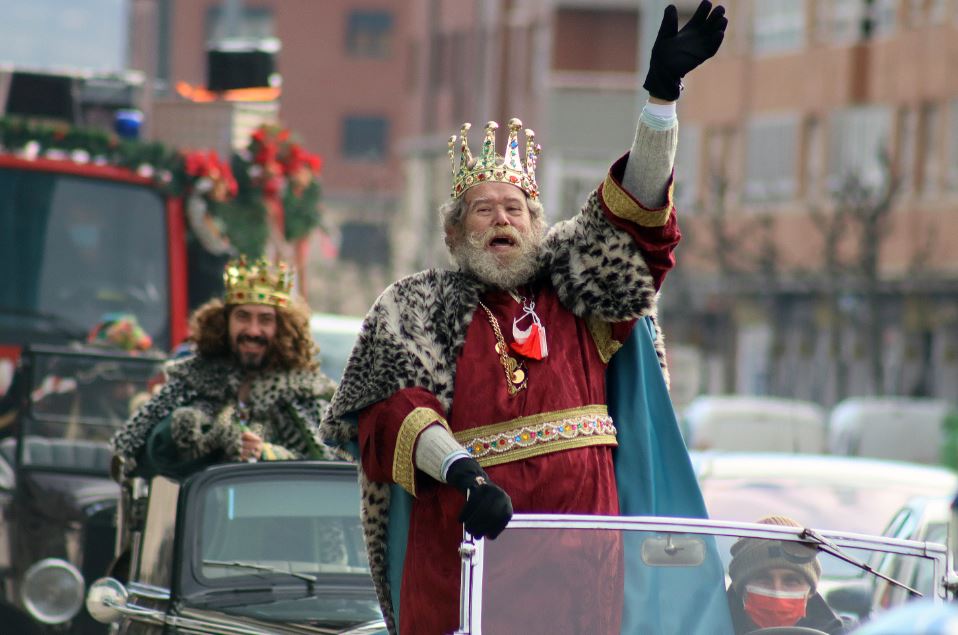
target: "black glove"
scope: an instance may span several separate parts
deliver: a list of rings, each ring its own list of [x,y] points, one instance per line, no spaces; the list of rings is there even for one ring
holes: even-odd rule
[[[448,483],[463,493],[467,498],[459,517],[468,532],[478,538],[486,537],[494,540],[505,528],[512,516],[513,510],[510,497],[503,489],[492,483],[477,461],[471,458],[462,458],[453,462],[448,469],[446,479]]]
[[[678,100],[683,77],[717,52],[722,42],[728,21],[723,6],[712,7],[711,2],[703,0],[691,18],[682,29],[678,31],[678,17],[675,5],[669,5],[665,10],[658,34],[651,50],[648,73],[643,86],[651,96],[670,101]]]

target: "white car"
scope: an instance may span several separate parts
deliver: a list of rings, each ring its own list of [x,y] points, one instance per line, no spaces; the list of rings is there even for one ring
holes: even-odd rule
[[[781,398],[734,395],[721,396],[703,395],[693,400],[683,413],[683,428],[689,448],[699,450],[717,449],[743,451],[823,452],[826,440],[826,413],[820,406],[811,402]]]
[[[841,402],[830,412],[828,428],[829,432],[828,446],[830,453],[894,459],[926,463],[938,463],[941,459],[940,453],[944,440],[944,421],[953,408],[943,400],[897,397],[882,397],[878,398],[853,398]]]

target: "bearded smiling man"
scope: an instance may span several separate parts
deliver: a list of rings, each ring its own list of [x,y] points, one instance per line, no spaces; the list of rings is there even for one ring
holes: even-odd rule
[[[315,357],[315,347],[308,328],[309,311],[302,300],[291,297],[292,273],[284,263],[250,262],[244,259],[228,263],[224,275],[226,292],[223,299],[216,298],[199,307],[191,317],[191,339],[196,355],[170,364],[167,383],[137,411],[112,440],[124,476],[150,477],[155,474],[182,478],[210,464],[224,461],[275,460],[332,456],[318,440],[318,425],[336,386],[319,370]]]
[[[727,22],[722,8],[703,1],[689,23],[678,31],[676,7],[667,9],[653,49],[646,84],[651,96],[640,117],[631,151],[617,161],[578,215],[547,230],[535,173],[540,151],[531,130],[524,130],[524,148],[520,151],[521,120],[510,120],[503,135],[494,121],[486,124],[478,153],[471,153],[468,123],[449,142],[452,171],[451,198],[440,208],[447,246],[457,270],[427,270],[390,285],[371,308],[321,429],[325,442],[358,457],[361,466],[362,510],[372,572],[391,633],[426,635],[450,633],[458,627],[461,531],[495,539],[514,513],[619,514],[621,490],[614,451],[629,421],[612,421],[605,371],[613,355],[633,338],[645,338],[651,352],[656,295],[674,260],[672,253],[680,237],[672,200],[672,168],[677,140],[676,104],[683,76],[718,51]],[[557,584],[548,592],[549,611],[536,611],[532,623],[519,621],[508,593],[484,593],[483,603],[509,620],[490,632],[533,633],[619,633],[622,610],[620,546],[614,539],[594,546],[608,563],[600,579],[589,579],[590,566],[555,564],[555,546],[529,544],[528,559],[505,574],[521,590],[524,571],[538,556],[554,561],[557,581],[577,579],[578,584]],[[655,394],[668,403],[664,378],[664,350],[658,337],[650,386],[630,393]],[[496,151],[505,136],[504,153]]]

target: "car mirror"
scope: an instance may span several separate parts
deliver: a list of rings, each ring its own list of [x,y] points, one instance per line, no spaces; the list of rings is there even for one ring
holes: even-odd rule
[[[665,536],[649,537],[642,540],[641,556],[644,564],[651,567],[698,567],[704,562],[706,550],[704,542],[701,538],[686,536],[677,536],[669,534]]]
[[[128,593],[124,585],[114,578],[99,578],[90,586],[86,599],[86,608],[90,615],[99,623],[110,624],[119,621],[121,615],[127,604],[128,598]]]

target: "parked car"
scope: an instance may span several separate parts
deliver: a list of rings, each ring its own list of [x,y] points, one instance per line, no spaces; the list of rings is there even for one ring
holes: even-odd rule
[[[937,543],[947,546],[951,519],[951,506],[954,496],[935,497],[919,496],[908,501],[891,519],[883,534],[894,538]],[[898,558],[893,554],[884,554],[872,564],[880,572],[902,581],[926,595],[933,589],[933,580],[928,578],[927,572],[912,567],[910,562]],[[878,579],[873,581],[874,585],[873,595],[875,607],[884,609],[899,603],[898,600],[906,591]]]
[[[86,598],[87,609],[97,620],[116,625],[117,633],[157,634],[180,633],[203,634],[242,633],[246,635],[296,633],[368,635],[386,633],[371,578],[360,523],[356,466],[345,462],[283,461],[216,465],[198,473],[179,483],[160,476],[153,479],[148,489],[143,527],[133,544],[129,579],[103,578],[93,584]]]
[[[716,449],[742,451],[824,452],[826,436],[826,415],[822,407],[810,402],[778,398],[730,395],[726,396],[699,396],[692,401],[683,413],[683,428],[689,448],[700,450]]]
[[[896,397],[876,398],[856,398],[844,400],[835,406],[829,416],[828,431],[828,447],[830,453],[936,464],[942,462],[941,451],[945,441],[944,421],[953,407],[943,400]]]
[[[319,359],[323,372],[331,378],[338,382],[341,377],[347,361],[360,331],[363,318],[322,313],[314,313],[310,319],[310,327],[311,333],[319,348]]]
[[[107,441],[130,413],[131,405],[148,391],[151,382],[161,371],[162,358],[77,350],[58,347],[31,346],[24,349],[14,386],[6,401],[10,425],[4,427],[0,453],[0,631],[15,633],[68,633],[89,635],[107,632],[82,609],[87,583],[105,574],[114,555],[115,533],[114,519],[120,489],[110,477],[111,449]]]

